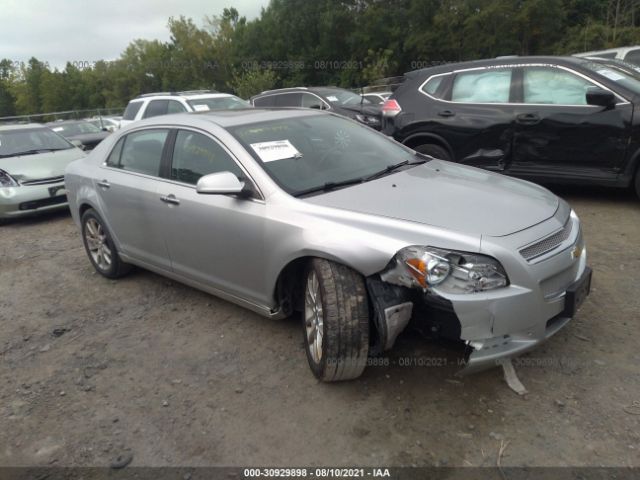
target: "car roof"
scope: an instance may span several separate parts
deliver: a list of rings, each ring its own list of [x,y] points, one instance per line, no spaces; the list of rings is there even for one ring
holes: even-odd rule
[[[410,78],[418,76],[430,75],[464,69],[478,68],[496,65],[515,65],[533,63],[542,63],[570,65],[580,65],[586,61],[585,58],[572,56],[504,56],[502,57],[444,64],[412,71],[405,73],[405,77]]]
[[[23,123],[21,124],[8,124],[0,125],[0,131],[20,130],[23,129],[42,128],[46,128],[46,126],[42,124],[34,123]]]
[[[131,100],[131,102],[136,101],[140,101],[148,99],[184,98],[189,99],[217,98],[234,96],[232,94],[219,92],[214,90],[189,90],[191,91],[169,92],[153,92],[139,95]]]
[[[265,90],[260,93],[255,95],[250,98],[255,98],[264,95],[268,95],[282,93],[290,93],[303,92],[307,91],[310,92],[315,93],[319,90],[328,91],[332,90],[339,91],[351,91],[344,88],[333,86],[315,86],[313,87],[290,87],[278,89]]]
[[[575,54],[573,55],[581,57],[596,56],[599,54],[612,53],[621,53],[625,54],[632,50],[640,49],[640,46],[636,45],[637,46],[631,46],[612,48],[608,49],[589,51]]]
[[[163,125],[171,124],[182,125],[213,124],[225,128],[266,121],[306,117],[320,115],[330,115],[330,113],[306,108],[260,108],[249,107],[240,109],[222,110],[200,112],[182,113],[163,115],[136,122],[130,126],[140,126]]]

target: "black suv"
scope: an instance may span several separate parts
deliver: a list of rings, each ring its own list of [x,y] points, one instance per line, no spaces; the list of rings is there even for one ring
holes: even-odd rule
[[[381,106],[374,104],[360,95],[344,89],[335,87],[296,87],[266,91],[250,98],[250,102],[256,107],[304,107],[332,111],[336,113],[356,120],[377,130],[381,128]]]
[[[546,183],[558,182],[592,184],[620,187],[634,186],[640,196],[640,112],[634,113],[634,108],[640,106],[640,75],[614,61],[603,59],[567,57],[506,57],[494,59],[445,65],[406,73],[403,82],[383,106],[383,132],[415,150],[436,157]]]

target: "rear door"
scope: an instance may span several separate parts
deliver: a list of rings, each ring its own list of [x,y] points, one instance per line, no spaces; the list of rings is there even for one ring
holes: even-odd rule
[[[101,177],[97,182],[96,188],[106,215],[105,219],[112,234],[117,240],[123,253],[159,268],[170,270],[170,262],[163,236],[163,226],[165,210],[158,194],[160,168],[169,130],[153,128],[133,132],[120,139],[109,156],[106,163],[101,169]]]
[[[509,172],[519,176],[546,177],[555,179],[564,177],[579,178],[614,178],[625,157],[632,116],[632,105],[620,98],[618,105],[609,109],[598,106],[587,105],[586,94],[590,88],[605,88],[586,76],[565,67],[549,65],[533,65],[524,67],[519,72],[522,101],[516,112],[513,161],[508,166]]]
[[[427,129],[445,139],[453,148],[455,161],[465,164],[495,170],[502,170],[511,153],[512,135],[512,128],[514,117],[514,107],[511,103],[513,95],[512,90],[513,67],[507,66],[491,66],[455,72],[440,100],[432,103],[434,111],[429,115],[433,123]],[[422,93],[433,98],[435,94],[428,92],[442,90],[440,85],[434,85],[434,81],[427,80],[421,87]]]

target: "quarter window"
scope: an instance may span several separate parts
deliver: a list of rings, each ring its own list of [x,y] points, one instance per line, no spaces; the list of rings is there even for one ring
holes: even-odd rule
[[[558,68],[544,67],[531,67],[524,69],[523,86],[524,102],[531,104],[587,105],[586,94],[588,89],[596,85],[570,72]]]
[[[510,93],[512,69],[490,69],[486,70],[465,72],[457,74],[454,80],[452,94],[452,101],[468,103],[509,103]]]
[[[628,52],[625,57],[624,60],[635,65],[640,65],[640,49],[636,49]]]
[[[118,141],[106,160],[106,164],[109,166],[115,167],[119,166],[122,149],[124,142],[124,137]]]
[[[134,120],[143,103],[142,101],[138,101],[134,102],[132,100],[127,106],[123,114],[123,120]]]
[[[435,95],[437,91],[445,77],[443,74],[439,76],[435,76],[429,79],[422,87],[422,91],[428,94],[433,97],[440,98],[440,97]]]
[[[230,171],[239,177],[243,176],[242,171],[232,157],[215,141],[205,135],[185,130],[180,130],[177,135],[174,148],[171,172],[171,179],[195,185],[202,176],[209,174]]]
[[[132,133],[126,136],[120,157],[119,167],[125,170],[155,176],[159,175],[162,154],[164,146],[168,133],[167,129],[157,130],[146,130]]]

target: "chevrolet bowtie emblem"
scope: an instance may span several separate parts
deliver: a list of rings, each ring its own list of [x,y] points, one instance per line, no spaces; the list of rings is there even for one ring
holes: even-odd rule
[[[576,246],[571,253],[573,258],[576,259],[581,257],[583,251],[583,247],[581,246]]]

